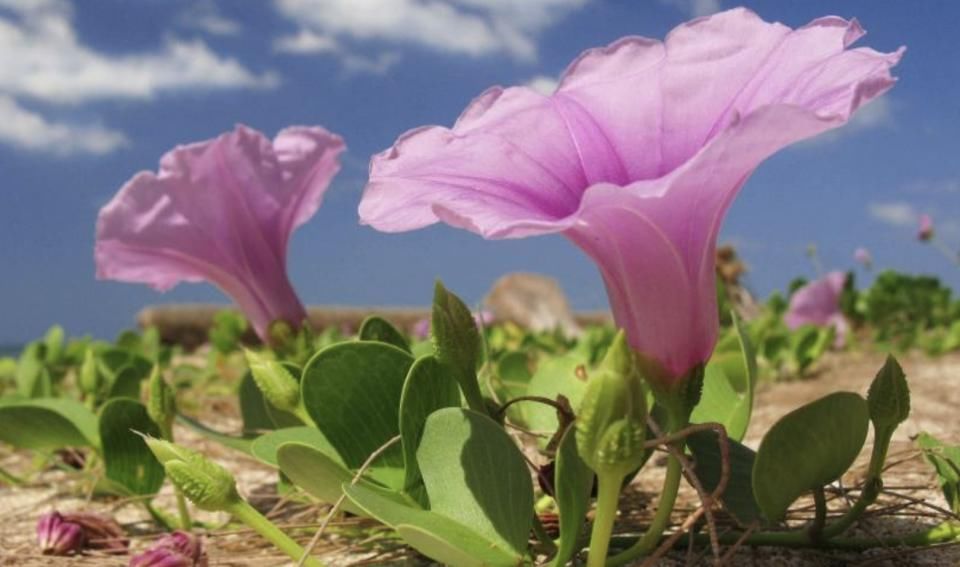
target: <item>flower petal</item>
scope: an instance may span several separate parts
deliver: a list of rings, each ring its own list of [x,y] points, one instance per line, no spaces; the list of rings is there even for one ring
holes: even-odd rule
[[[438,214],[450,219],[471,218],[470,228],[486,236],[498,233],[512,222],[549,222],[566,217],[577,209],[582,191],[589,183],[582,163],[600,163],[597,159],[581,159],[580,150],[570,137],[567,123],[551,99],[526,88],[493,88],[476,98],[452,128],[428,127],[411,131],[403,135],[392,148],[375,156],[371,162],[370,180],[359,208],[361,221],[382,231],[393,232],[419,228],[440,220]]]

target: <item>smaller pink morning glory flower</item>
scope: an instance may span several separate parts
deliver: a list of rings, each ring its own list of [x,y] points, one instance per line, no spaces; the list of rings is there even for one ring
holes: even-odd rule
[[[871,254],[869,250],[863,247],[858,247],[854,252],[854,260],[858,263],[862,265],[866,270],[871,270],[873,263],[873,259]]]
[[[787,312],[784,317],[785,322],[790,329],[795,329],[804,325],[827,326],[832,326],[836,332],[834,346],[840,348],[845,345],[849,326],[840,308],[840,301],[846,280],[846,275],[839,271],[834,271],[817,280],[808,283],[794,292],[790,300]]]
[[[307,315],[289,280],[286,271],[286,250],[291,233],[316,212],[333,176],[339,171],[338,157],[345,147],[341,138],[320,127],[291,127],[280,132],[272,142],[257,131],[238,125],[234,130],[211,140],[176,147],[162,157],[158,173],[142,172],[134,176],[100,212],[97,223],[95,253],[98,278],[143,283],[165,292],[181,281],[213,283],[237,303],[262,339],[267,340],[270,323],[280,320],[298,328]]]
[[[928,214],[921,214],[919,218],[917,237],[920,241],[927,242],[933,239],[934,233],[934,227],[932,219]]]

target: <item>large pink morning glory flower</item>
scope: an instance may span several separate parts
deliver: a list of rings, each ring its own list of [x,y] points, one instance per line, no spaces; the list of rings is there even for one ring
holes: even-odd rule
[[[834,271],[797,289],[791,297],[787,311],[784,316],[784,321],[790,329],[796,329],[803,325],[812,325],[824,327],[832,326],[836,333],[833,345],[839,348],[844,346],[849,329],[849,325],[841,310],[840,302],[847,275],[839,271]]]
[[[372,158],[369,182],[359,209],[361,221],[383,231],[406,231],[441,221],[492,238],[513,238],[562,232],[596,262],[604,279],[617,325],[625,329],[631,345],[660,367],[662,381],[678,378],[710,358],[718,332],[714,263],[715,241],[727,208],[750,174],[763,160],[785,146],[844,124],[858,107],[889,89],[894,81],[889,72],[903,52],[881,53],[868,48],[848,49],[864,33],[857,22],[828,16],[796,30],[763,20],[747,9],[735,9],[678,26],[662,41],[630,36],[605,47],[586,51],[569,66],[553,96],[545,96],[525,87],[489,89],[472,102],[452,128],[424,127],[405,133],[392,148]]]
[[[241,126],[212,140],[177,147],[163,156],[158,173],[142,172],[134,176],[100,212],[97,223],[95,253],[98,278],[145,283],[162,292],[182,281],[213,283],[233,299],[249,319],[260,337],[267,341],[270,323],[280,320],[298,327],[307,315],[288,278],[286,270],[286,250],[291,233],[315,213],[330,182],[339,169],[338,156],[345,147],[341,138],[320,127],[291,127],[280,132],[273,141],[246,126]]]

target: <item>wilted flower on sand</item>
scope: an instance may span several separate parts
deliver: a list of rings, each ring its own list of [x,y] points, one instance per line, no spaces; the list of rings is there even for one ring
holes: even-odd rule
[[[854,252],[854,260],[858,263],[862,265],[865,269],[870,270],[873,264],[873,259],[871,254],[868,249],[862,247],[858,247]]]
[[[42,554],[62,556],[81,552],[84,548],[85,540],[85,535],[81,526],[64,520],[61,514],[55,511],[40,516],[37,524],[37,538]]]
[[[129,563],[129,567],[206,567],[208,563],[208,558],[203,548],[202,540],[198,537],[183,531],[176,531],[159,539],[144,552],[132,557]]]
[[[121,527],[111,517],[87,513],[61,513],[53,511],[43,515],[38,519],[37,528],[38,543],[43,553],[53,555],[68,555],[81,552],[85,549],[95,549],[111,553],[125,553],[129,543]]]
[[[928,242],[934,237],[934,227],[932,219],[928,214],[921,214],[919,218],[917,237],[920,241]]]
[[[422,127],[403,134],[391,149],[375,156],[359,211],[362,222],[387,232],[412,230],[440,221],[492,238],[515,238],[561,232],[594,259],[604,279],[617,324],[627,331],[629,341],[656,369],[660,383],[672,383],[711,357],[718,331],[714,261],[716,238],[728,207],[750,174],[763,160],[785,146],[844,124],[858,107],[886,91],[895,82],[889,73],[903,52],[881,53],[868,48],[847,49],[864,33],[857,22],[827,16],[796,30],[763,20],[747,9],[735,9],[680,25],[663,42],[632,36],[580,55],[566,71],[556,92],[548,97],[526,87],[491,88],[472,102],[452,128]]]
[[[291,233],[315,213],[330,182],[339,168],[338,156],[345,147],[340,137],[318,127],[293,127],[282,130],[272,142],[257,131],[241,126],[212,140],[177,147],[163,156],[158,173],[142,172],[134,176],[100,212],[97,225],[95,254],[98,278],[145,283],[162,292],[182,281],[207,281],[219,287],[240,306],[261,338],[266,340],[271,322],[280,320],[298,328],[307,315],[288,279],[286,269],[286,250]]]
[[[845,344],[849,326],[841,310],[840,301],[846,280],[846,274],[836,271],[830,273],[819,279],[808,283],[795,291],[790,300],[787,312],[784,316],[785,322],[789,328],[794,329],[807,324],[819,326],[832,326],[835,330],[834,346],[840,348]]]

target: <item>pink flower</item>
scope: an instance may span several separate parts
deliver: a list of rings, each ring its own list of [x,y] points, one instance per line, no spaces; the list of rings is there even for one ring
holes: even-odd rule
[[[871,254],[868,249],[862,247],[858,247],[854,252],[854,260],[858,263],[862,265],[865,269],[870,270],[873,264],[873,259]]]
[[[282,130],[272,142],[257,131],[241,125],[215,139],[174,148],[161,159],[159,173],[143,172],[136,174],[98,214],[95,254],[98,278],[145,283],[162,292],[182,281],[213,283],[233,299],[245,313],[262,339],[267,339],[269,325],[278,319],[298,327],[307,315],[286,274],[286,250],[291,233],[315,213],[330,182],[339,168],[338,156],[345,147],[340,137],[318,127],[294,127]]]
[[[64,556],[79,553],[84,549],[86,542],[85,532],[80,525],[64,520],[63,516],[56,511],[42,515],[38,520],[36,528],[38,544],[43,554],[48,555]]]
[[[926,242],[931,240],[934,235],[934,228],[932,218],[927,214],[921,214],[919,218],[919,226],[917,234],[917,238],[921,241]]]
[[[129,562],[129,567],[206,567],[209,563],[207,555],[203,548],[202,540],[198,537],[183,531],[176,531],[159,539],[147,550],[132,557]]]
[[[791,297],[787,311],[784,317],[785,322],[790,329],[796,329],[803,325],[828,326],[833,326],[836,332],[834,346],[840,348],[845,344],[846,336],[849,330],[849,326],[840,308],[840,300],[847,276],[842,272],[836,271],[828,274],[797,289]]]
[[[728,207],[750,174],[763,160],[785,146],[844,124],[856,109],[893,86],[890,68],[899,61],[902,51],[886,54],[867,48],[847,49],[863,32],[857,22],[828,16],[797,30],[765,22],[747,9],[736,9],[680,25],[663,42],[630,36],[603,48],[588,50],[570,65],[554,95],[546,96],[524,87],[490,89],[473,101],[451,129],[426,126],[403,134],[391,149],[372,158],[369,181],[359,209],[362,222],[387,232],[411,230],[442,221],[489,238],[514,238],[553,233],[564,234],[596,262],[604,279],[617,325],[626,329],[631,345],[659,366],[661,380],[668,384],[710,358],[718,332],[714,263],[716,238]]]

